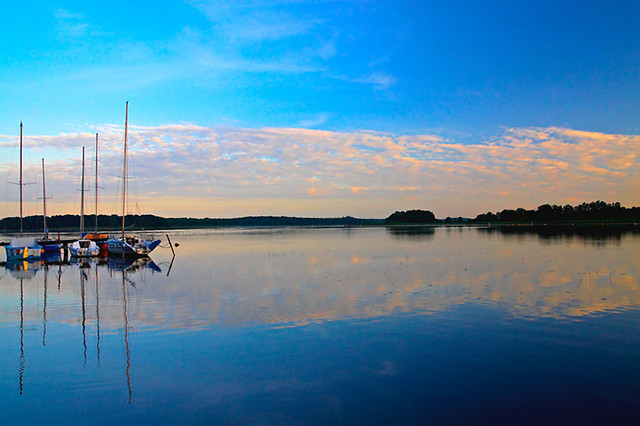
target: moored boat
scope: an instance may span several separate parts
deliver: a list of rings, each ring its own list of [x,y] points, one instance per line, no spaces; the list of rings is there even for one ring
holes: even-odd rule
[[[83,236],[85,239],[90,240],[96,243],[100,250],[100,255],[106,257],[108,254],[108,247],[107,240],[110,238],[105,234],[98,232],[98,188],[99,190],[98,181],[98,137],[98,133],[96,133],[95,148],[95,225],[93,233],[88,233]]]
[[[134,235],[125,235],[126,199],[127,190],[126,186],[127,178],[127,139],[128,117],[128,101],[126,107],[125,124],[123,174],[123,197],[122,201],[123,205],[122,216],[122,233],[121,237],[115,238],[111,238],[107,240],[109,256],[134,257],[142,257],[147,256],[160,244],[160,240],[149,240],[143,239]]]
[[[7,261],[40,259],[43,250],[41,246],[36,243],[35,238],[29,237],[22,237],[23,229],[23,186],[25,185],[23,182],[23,173],[22,169],[23,165],[23,125],[20,121],[20,158],[19,181],[17,184],[20,190],[20,237],[16,237],[12,238],[9,244],[5,246]]]
[[[143,257],[147,256],[160,244],[161,240],[147,240],[134,235],[124,235],[126,236],[115,238],[111,238],[106,241],[108,248],[108,253],[110,257],[116,256],[133,257]]]
[[[85,149],[83,146],[82,153],[82,169],[81,192],[81,204],[80,223],[81,239],[75,241],[69,246],[69,250],[72,257],[94,257],[100,255],[100,249],[96,243],[90,239],[87,239],[84,230],[84,202],[85,154]]]
[[[16,237],[11,239],[10,243],[5,246],[7,261],[39,259],[41,257],[43,250],[41,246],[36,243],[35,238],[29,237]]]
[[[85,238],[75,241],[69,246],[69,250],[72,257],[94,257],[100,255],[100,249],[96,243],[88,239]]]
[[[37,244],[41,246],[43,251],[43,253],[55,253],[59,252],[62,247],[62,245],[59,241],[47,238],[43,239],[37,240]]]
[[[85,239],[93,241],[97,245],[100,250],[100,254],[106,255],[108,251],[108,247],[107,240],[110,238],[106,234],[96,233],[88,233],[84,235]]]
[[[147,256],[160,244],[160,240],[145,240],[133,235],[127,235],[123,238],[114,238],[107,240],[109,254],[112,256],[124,255],[126,257],[140,257]]]
[[[42,180],[43,198],[42,196],[43,204],[43,230],[44,234],[42,238],[37,241],[38,245],[42,247],[44,253],[52,253],[59,252],[62,246],[60,239],[58,234],[58,240],[51,239],[49,235],[49,231],[47,225],[47,213],[46,202],[47,198],[46,193],[45,168],[45,162],[43,157],[42,159]]]

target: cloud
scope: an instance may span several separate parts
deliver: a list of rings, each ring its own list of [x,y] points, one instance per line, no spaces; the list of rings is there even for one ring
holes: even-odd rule
[[[329,41],[324,43],[323,43],[317,51],[318,54],[321,58],[326,60],[333,57],[338,53],[336,46],[336,39],[334,38]]]
[[[65,40],[69,41],[83,38],[88,32],[89,28],[89,24],[84,21],[84,15],[77,13],[73,13],[65,9],[59,9],[54,10],[53,14],[56,20],[56,26],[55,30],[59,40]]]
[[[305,34],[315,25],[321,21],[317,18],[311,17],[305,17],[300,13],[292,13],[296,2],[278,2],[262,1],[244,2],[190,1],[192,5],[201,11],[212,22],[219,33],[228,40],[237,43],[257,43],[267,40],[277,40],[289,37]]]
[[[327,113],[319,113],[317,114],[309,115],[303,119],[298,122],[298,126],[303,128],[316,127],[325,123],[328,121],[331,115]]]
[[[189,90],[205,91],[232,90],[245,97],[247,86],[258,91],[265,90],[263,76],[282,78],[287,84],[310,87],[309,81],[324,80],[323,85],[335,84],[333,75],[345,73],[340,67],[343,60],[332,60],[338,53],[337,45],[348,47],[348,36],[335,29],[339,20],[332,7],[320,8],[307,2],[291,1],[255,1],[235,3],[197,0],[189,2],[188,8],[195,7],[206,19],[190,20],[178,29],[160,36],[155,32],[141,35],[136,32],[124,34],[113,22],[97,21],[98,17],[59,8],[52,11],[54,23],[48,30],[58,42],[43,51],[33,51],[30,59],[41,72],[33,73],[28,84],[40,87],[39,93],[69,93],[80,98],[86,91],[97,95],[131,93],[141,89],[147,93],[174,87],[170,84],[182,84]],[[371,90],[385,90],[397,83],[394,76],[374,71],[358,77],[357,72],[347,78],[337,78],[342,82],[349,82],[353,87],[364,85]],[[15,66],[12,71],[18,76],[22,69]],[[356,66],[362,69],[370,69],[368,63]],[[19,87],[11,84],[8,88],[15,90]],[[21,89],[26,90],[32,86],[24,85]]]
[[[380,90],[385,90],[393,86],[397,83],[397,79],[393,76],[386,73],[371,73],[373,74],[358,77],[352,80],[353,81],[359,83],[372,85],[375,89]]]
[[[188,124],[175,124],[155,127],[131,126],[129,136],[134,180],[131,186],[141,204],[149,206],[149,212],[173,216],[191,215],[202,216],[240,216],[246,214],[358,215],[364,217],[384,217],[397,209],[428,208],[439,216],[474,216],[485,211],[519,207],[532,208],[546,202],[560,204],[599,199],[633,205],[640,187],[637,171],[640,154],[640,136],[592,133],[560,128],[514,128],[484,142],[464,144],[432,134],[416,135],[398,135],[374,132],[336,132],[296,128],[211,128]],[[72,199],[78,186],[80,145],[93,146],[94,133],[37,136],[38,155],[54,149],[59,157],[48,164],[50,193],[58,192],[60,200]],[[98,127],[101,143],[101,180],[108,188],[103,193],[105,204],[117,202],[122,156],[122,125]],[[0,172],[8,174],[14,165],[2,164]],[[12,137],[0,135],[0,141],[10,141]]]

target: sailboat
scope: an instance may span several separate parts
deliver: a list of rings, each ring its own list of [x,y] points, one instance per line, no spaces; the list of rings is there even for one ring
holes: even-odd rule
[[[31,260],[40,259],[43,251],[42,247],[37,244],[35,238],[31,237],[13,237],[9,244],[5,246],[7,261],[26,260]]]
[[[84,237],[84,182],[85,160],[85,149],[83,146],[82,158],[81,203],[80,228],[82,238],[74,242],[68,247],[72,257],[94,257],[99,255],[100,250],[96,243]]]
[[[7,261],[40,259],[42,252],[42,247],[37,244],[34,237],[22,237],[23,229],[23,185],[24,185],[22,177],[22,148],[23,144],[22,141],[23,125],[20,121],[20,168],[19,183],[18,183],[20,190],[20,237],[16,237],[12,238],[9,244],[5,246]]]
[[[108,246],[107,241],[108,237],[106,234],[98,233],[98,165],[98,133],[96,133],[95,150],[95,225],[93,233],[87,233],[85,236],[86,239],[94,241],[98,246],[100,250],[100,255],[107,256],[108,252]]]
[[[42,166],[43,200],[43,228],[44,234],[42,238],[36,242],[42,247],[44,253],[54,253],[59,252],[62,246],[60,242],[50,238],[47,225],[46,193],[45,176],[45,162],[43,157],[42,160]]]
[[[123,197],[122,201],[123,205],[122,216],[122,232],[121,237],[107,240],[109,256],[134,257],[143,257],[147,256],[160,244],[160,240],[147,240],[134,235],[125,235],[125,228],[126,206],[127,159],[127,140],[128,118],[128,100],[126,105],[124,145],[123,188]]]

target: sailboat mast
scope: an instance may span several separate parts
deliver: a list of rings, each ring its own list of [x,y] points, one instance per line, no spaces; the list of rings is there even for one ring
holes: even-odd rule
[[[97,235],[98,223],[98,133],[96,133],[95,159],[95,227],[94,231]]]
[[[84,233],[84,189],[85,181],[84,183],[85,169],[85,148],[83,145],[82,152],[82,167],[81,190],[81,204],[80,225],[80,229],[81,233]]]
[[[45,239],[48,239],[48,232],[47,223],[46,218],[47,220],[46,199],[46,195],[45,172],[45,162],[43,157],[42,159],[42,174],[43,196],[43,221],[44,235]]]
[[[20,199],[20,236],[23,232],[23,176],[22,172],[23,160],[23,140],[22,142],[23,125],[20,121],[20,173],[19,177]]]
[[[127,170],[127,138],[128,116],[128,100],[126,103],[125,132],[124,143],[124,156],[123,179],[123,202],[122,225],[122,237],[124,243],[125,233],[125,226],[126,204],[126,192]]]

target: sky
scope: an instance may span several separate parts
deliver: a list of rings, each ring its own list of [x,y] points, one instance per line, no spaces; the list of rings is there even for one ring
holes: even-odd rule
[[[94,213],[95,135],[99,133],[99,212],[107,214],[120,212],[125,105],[129,101],[130,186],[127,211],[175,217],[235,217],[251,215],[274,215],[385,218],[396,210],[428,209],[439,218],[476,215],[506,208],[535,208],[541,204],[576,204],[598,200],[639,206],[640,184],[640,4],[636,1],[406,1],[254,0],[239,2],[191,0],[161,2],[95,2],[59,1],[5,2],[0,5],[0,138],[0,216],[15,216],[19,214],[17,185],[18,175],[20,121],[23,125],[25,183],[25,215],[42,213],[41,158],[45,158],[48,214],[80,213],[82,146],[86,146],[86,212]]]

